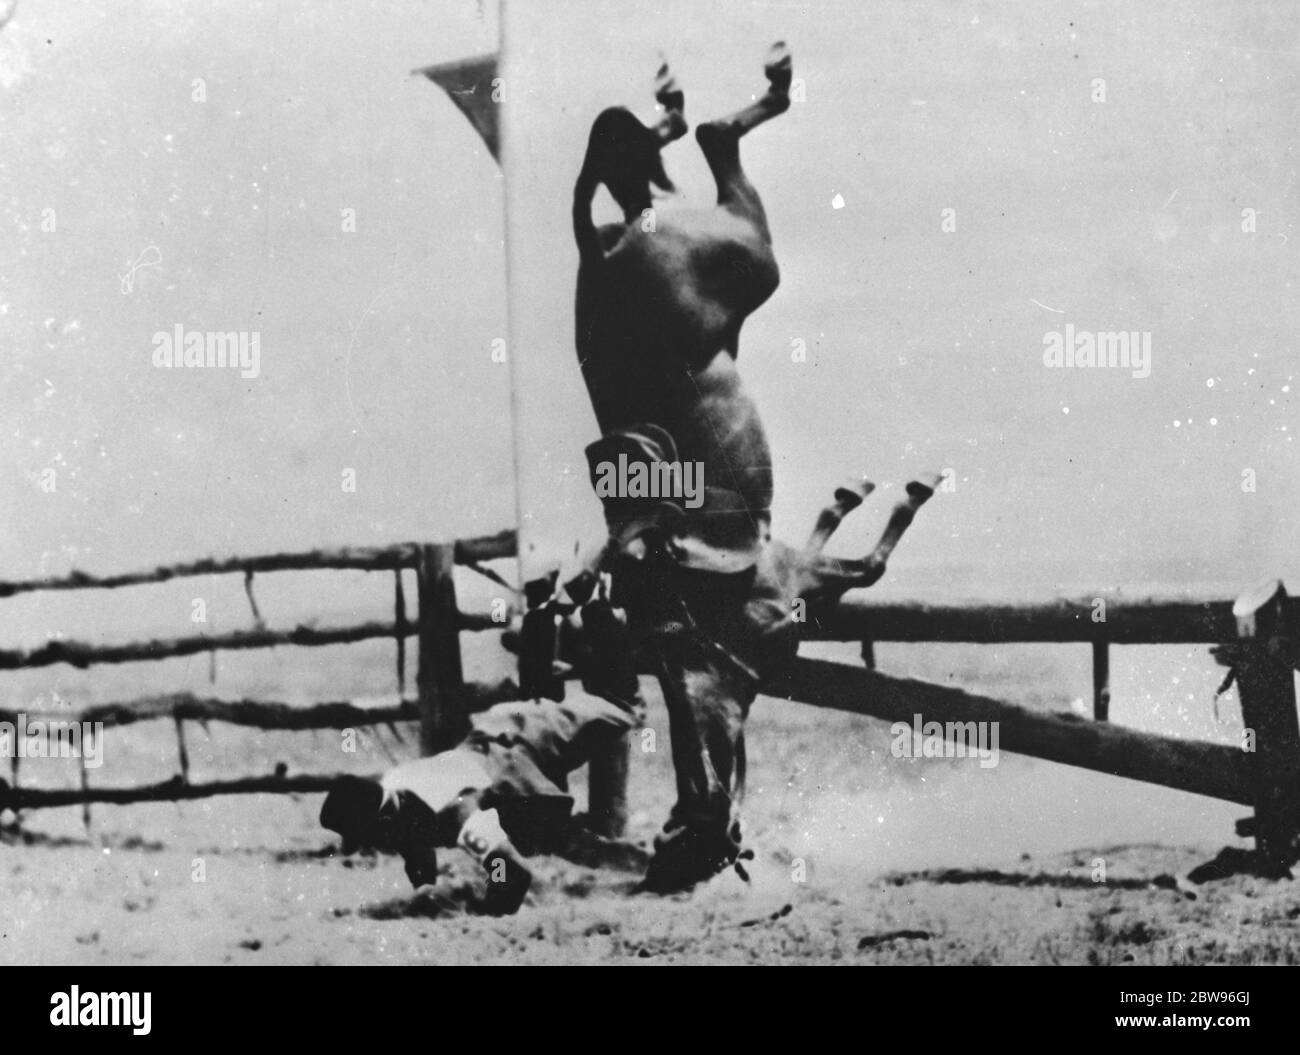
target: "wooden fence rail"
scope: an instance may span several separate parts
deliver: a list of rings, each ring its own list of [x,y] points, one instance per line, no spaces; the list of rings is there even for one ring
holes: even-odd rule
[[[314,647],[353,643],[367,640],[395,638],[398,634],[396,625],[387,623],[368,623],[356,625],[322,629],[310,626],[299,626],[289,630],[277,631],[262,629],[127,643],[119,645],[93,645],[81,642],[54,640],[31,650],[0,650],[0,671],[64,664],[83,669],[92,665],[161,660],[223,650],[261,649],[283,645]],[[406,627],[402,636],[413,636],[416,630]]]
[[[294,570],[333,570],[350,569],[372,571],[416,568],[423,547],[421,543],[402,543],[383,547],[349,547],[246,557],[215,558],[163,566],[139,572],[114,575],[96,575],[74,571],[65,576],[13,581],[0,581],[0,598],[37,591],[97,588],[108,589],[169,581],[176,578],[239,572],[260,572]],[[460,540],[453,544],[456,563],[464,565],[515,557],[517,545],[515,531],[507,530],[493,535]]]
[[[418,625],[371,622],[331,628],[302,625],[286,630],[259,629],[126,643],[117,645],[94,645],[84,642],[55,640],[29,650],[0,650],[0,671],[64,664],[83,669],[92,665],[161,660],[209,652],[259,649],[288,645],[303,647],[322,647],[378,639],[401,639],[419,635]],[[456,631],[478,631],[503,628],[487,614],[457,612],[447,618]]]
[[[998,723],[1000,749],[1248,805],[1255,801],[1250,756],[1237,748],[1131,730],[1071,714],[1035,711],[966,690],[912,679],[898,678],[844,664],[801,657],[787,677],[771,687],[772,694],[822,707],[844,710],[911,726],[915,715],[944,723]]]
[[[267,730],[343,729],[359,726],[421,721],[419,701],[404,699],[392,705],[360,706],[349,701],[333,701],[302,705],[274,701],[199,697],[189,693],[176,693],[87,706],[79,710],[19,710],[0,708],[0,722],[17,726],[20,721],[100,723],[107,728],[166,718],[201,722],[216,721]],[[465,684],[465,700],[471,712],[484,709],[496,703],[518,699],[518,687],[512,679],[504,678],[496,682],[473,682]]]
[[[376,571],[415,567],[418,544],[409,543],[383,547],[352,547],[246,557],[211,559],[161,566],[137,572],[112,575],[98,575],[77,571],[58,577],[13,581],[0,581],[0,598],[27,592],[90,589],[110,589],[165,582],[179,578],[240,572],[249,573],[294,570],[353,570]]]
[[[95,787],[44,789],[26,787],[14,788],[0,788],[0,809],[25,810],[102,803],[123,805],[144,802],[190,800],[229,794],[296,794],[325,792],[331,789],[344,773],[289,775],[285,772],[270,775],[247,777],[193,784],[179,775],[166,781],[150,785],[127,787]]]
[[[984,643],[1033,643],[1102,642],[1119,645],[1220,644],[1236,639],[1237,633],[1232,601],[1173,599],[1105,599],[1105,608],[1098,608],[1095,598],[1059,600],[1043,603],[999,604],[974,601],[943,605],[912,602],[872,602],[849,595],[830,618],[810,627],[806,637],[813,640]],[[1291,598],[1284,607],[1293,625],[1300,625],[1300,598]]]

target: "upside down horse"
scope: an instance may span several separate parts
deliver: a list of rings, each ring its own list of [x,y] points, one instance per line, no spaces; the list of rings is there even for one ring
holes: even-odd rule
[[[741,324],[777,290],[779,274],[764,206],[740,161],[739,140],[753,129],[788,110],[792,68],[788,49],[778,42],[765,59],[767,89],[756,102],[730,115],[698,125],[694,134],[718,187],[714,207],[666,212],[645,224],[654,186],[669,194],[675,189],[663,165],[661,149],[687,133],[683,93],[665,63],[655,81],[662,117],[650,128],[622,106],[597,115],[574,191],[573,230],[580,259],[576,295],[576,352],[602,437],[586,449],[594,484],[598,467],[622,456],[647,464],[696,462],[703,464],[703,502],[697,509],[658,498],[601,497],[610,534],[598,566],[612,578],[614,603],[626,610],[630,640],[650,658],[668,708],[677,797],[646,874],[647,889],[680,890],[738,863],[744,847],[737,802],[743,781],[745,719],[762,682],[780,671],[796,654],[801,611],[815,618],[851,588],[869,586],[882,577],[889,554],[939,481],[932,475],[909,482],[875,549],[859,561],[826,558],[821,549],[839,523],[874,487],[864,479],[837,490],[801,550],[771,538],[772,457],[758,411],[736,368]],[[623,222],[596,227],[591,214],[594,196],[602,183],[623,212]],[[625,674],[590,688],[626,703],[638,692],[626,665],[611,665]]]

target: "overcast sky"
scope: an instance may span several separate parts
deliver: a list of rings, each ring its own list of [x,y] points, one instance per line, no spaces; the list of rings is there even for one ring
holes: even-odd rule
[[[1035,578],[1097,584],[1242,582],[1282,574],[1300,591],[1297,431],[1297,104],[1300,12],[1290,4],[755,4],[753,16],[698,17],[693,6],[514,2],[510,13],[506,124],[519,181],[511,211],[520,317],[510,352],[554,373],[546,392],[524,389],[526,472],[598,526],[581,459],[595,428],[573,360],[569,196],[589,121],[603,105],[625,102],[647,119],[657,47],[678,67],[692,121],[743,105],[760,88],[763,47],[787,38],[808,99],[745,141],[743,159],[767,206],[784,282],[742,332],[740,362],[768,423],[777,460],[777,532],[801,539],[833,484],[854,471],[896,483],[923,466],[954,469],[957,489],[926,509],[894,567],[950,576],[968,592],[1005,592]],[[0,577],[123,568],[198,556],[489,533],[514,521],[508,371],[490,357],[506,326],[502,176],[467,123],[412,67],[494,48],[493,5],[429,2],[21,2],[0,35],[0,217]],[[1151,332],[1152,376],[1044,368],[1043,335],[1063,327]],[[152,336],[179,323],[192,330],[259,330],[261,376],[154,368]],[[692,138],[665,154],[691,205],[711,191]],[[860,513],[840,548],[865,548],[876,524]],[[808,362],[790,362],[793,339],[806,341]],[[1243,208],[1256,209],[1255,231],[1242,231]],[[956,231],[941,231],[943,209],[955,210]]]

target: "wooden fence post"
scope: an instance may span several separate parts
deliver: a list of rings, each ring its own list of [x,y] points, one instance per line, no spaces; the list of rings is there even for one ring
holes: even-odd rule
[[[1105,641],[1093,641],[1092,646],[1093,701],[1094,720],[1099,721],[1108,721],[1110,697],[1109,643]]]
[[[1292,669],[1284,660],[1288,637],[1296,632],[1285,624],[1286,592],[1280,581],[1274,581],[1242,595],[1233,606],[1239,643],[1232,649],[1244,726],[1254,734],[1253,767],[1256,797],[1253,830],[1260,866],[1268,873],[1282,875],[1297,861],[1296,835],[1300,832],[1300,729]]]
[[[448,749],[460,741],[469,730],[459,639],[459,619],[454,580],[454,545],[423,545],[420,550],[418,569],[418,634],[419,650],[417,679],[418,701],[421,718],[421,754],[428,755]]]
[[[621,838],[625,835],[628,816],[627,784],[630,766],[630,743],[627,735],[623,735],[609,749],[594,756],[588,764],[588,827],[595,833],[608,838]]]

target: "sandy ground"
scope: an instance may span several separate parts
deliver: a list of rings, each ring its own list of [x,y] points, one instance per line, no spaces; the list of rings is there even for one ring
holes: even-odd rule
[[[1193,887],[1175,881],[1228,842],[1234,806],[1197,811],[1205,800],[1006,755],[995,770],[963,760],[898,760],[889,755],[889,731],[882,723],[763,699],[756,704],[750,731],[751,779],[745,814],[757,855],[749,885],[731,873],[689,895],[661,898],[635,892],[637,872],[585,867],[551,857],[534,858],[538,881],[521,913],[510,919],[482,919],[412,894],[396,857],[342,858],[316,819],[321,797],[242,796],[188,803],[95,808],[88,833],[77,808],[32,813],[0,843],[0,963],[29,963],[914,963],[1300,963],[1300,898],[1293,883],[1238,876]],[[267,771],[280,760],[294,770],[377,770],[412,751],[413,730],[402,730],[407,743],[366,734],[356,755],[342,754],[337,734],[259,734],[216,725],[189,733],[194,778]],[[665,714],[654,698],[649,723],[663,749],[634,752],[632,838],[647,842],[669,807],[671,774]],[[162,778],[175,770],[175,735],[167,722],[111,731],[112,783]],[[449,887],[474,881],[465,858],[451,850],[441,857]],[[963,667],[950,673],[976,685],[998,680],[990,671]],[[1023,664],[1034,680],[1059,680],[1060,669]],[[1151,839],[1118,844],[1091,836],[1103,832]],[[68,782],[51,768],[44,783]]]

